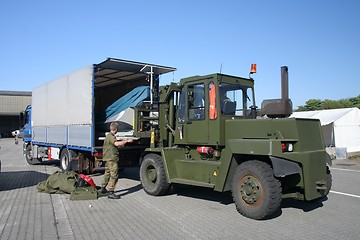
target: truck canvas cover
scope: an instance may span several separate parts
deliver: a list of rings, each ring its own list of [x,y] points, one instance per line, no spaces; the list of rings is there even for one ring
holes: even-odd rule
[[[121,117],[123,111],[124,111],[128,108],[137,106],[139,104],[144,101],[149,99],[150,95],[150,88],[147,86],[141,86],[134,89],[130,92],[116,101],[106,109],[106,122],[118,121]]]
[[[128,86],[135,82],[147,83],[150,72],[158,76],[165,73],[171,72],[177,70],[174,68],[145,63],[110,58],[108,59],[98,64],[93,64],[49,82],[33,89],[32,106],[33,136],[33,141],[47,143],[71,145],[88,148],[94,147],[94,140],[95,136],[94,131],[95,122],[100,111],[104,112],[109,105],[127,93],[128,92],[113,92],[109,95],[107,90],[115,87],[120,90],[124,88],[119,86]]]

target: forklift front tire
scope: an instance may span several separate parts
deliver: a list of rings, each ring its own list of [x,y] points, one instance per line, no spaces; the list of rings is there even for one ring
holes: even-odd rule
[[[140,179],[145,192],[150,195],[157,196],[166,194],[169,190],[171,185],[168,182],[166,176],[165,169],[163,164],[162,157],[156,154],[147,154],[144,158],[141,164],[140,169]]]

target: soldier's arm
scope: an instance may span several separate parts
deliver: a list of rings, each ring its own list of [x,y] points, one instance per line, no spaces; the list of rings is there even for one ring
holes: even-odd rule
[[[132,139],[124,139],[121,141],[115,141],[114,144],[115,146],[121,148],[119,147],[123,147],[126,143],[130,142],[134,142],[133,141]]]

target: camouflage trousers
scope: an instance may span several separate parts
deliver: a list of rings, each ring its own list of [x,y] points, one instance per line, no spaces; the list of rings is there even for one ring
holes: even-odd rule
[[[114,191],[116,184],[118,180],[118,162],[112,161],[106,161],[105,166],[105,172],[101,183],[101,187],[106,187],[108,184],[108,190],[110,191]]]

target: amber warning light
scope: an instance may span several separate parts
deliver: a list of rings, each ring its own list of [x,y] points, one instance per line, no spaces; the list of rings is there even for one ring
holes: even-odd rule
[[[256,73],[256,66],[257,68],[256,64],[251,64],[250,74]]]

